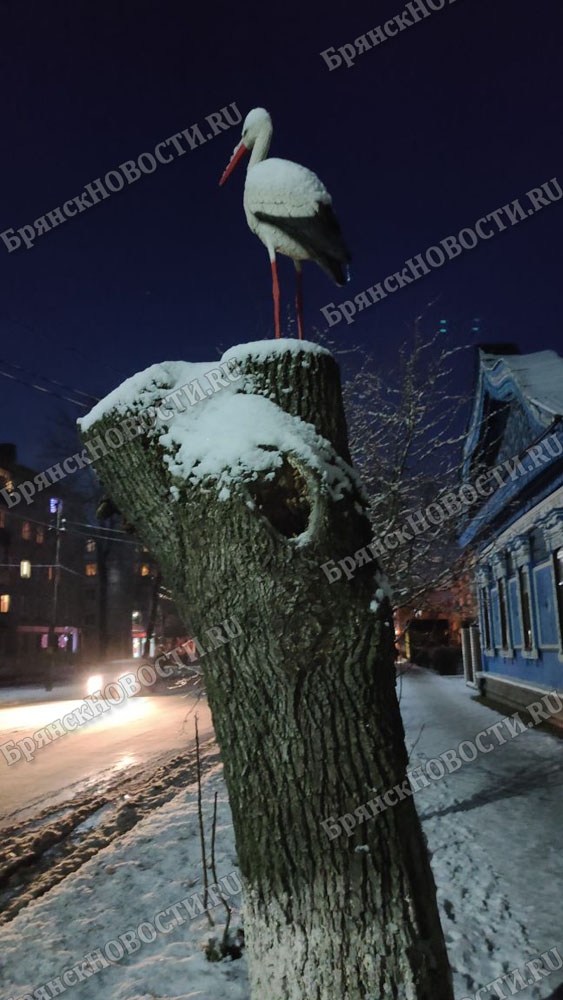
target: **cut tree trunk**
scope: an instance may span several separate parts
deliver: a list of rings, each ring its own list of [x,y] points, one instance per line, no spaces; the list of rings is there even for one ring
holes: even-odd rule
[[[353,576],[330,583],[321,566],[357,552],[370,542],[370,529],[358,487],[346,490],[336,499],[320,469],[293,449],[282,456],[274,477],[257,472],[253,480],[238,483],[221,499],[213,481],[180,480],[170,472],[167,459],[175,449],[148,431],[95,461],[97,473],[113,501],[159,562],[163,577],[191,634],[201,638],[209,628],[235,618],[242,630],[237,638],[217,646],[202,659],[210,707],[224,764],[245,896],[245,931],[253,1000],[452,1000],[451,980],[425,841],[411,796],[399,798],[398,805],[374,813],[366,804],[405,780],[407,757],[395,688],[393,619],[376,562],[366,560]],[[346,468],[349,456],[338,368],[330,354],[309,344],[280,341],[269,352],[237,349],[244,380],[224,391],[264,396],[292,418],[298,434],[304,420],[330,443],[333,467]],[[134,403],[106,412],[82,434],[86,444],[139,411]],[[356,828],[331,839],[332,819],[356,812]],[[264,430],[264,449],[273,449]]]

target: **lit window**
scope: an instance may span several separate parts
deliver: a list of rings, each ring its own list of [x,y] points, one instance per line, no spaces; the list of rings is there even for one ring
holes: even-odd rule
[[[37,526],[36,529],[36,544],[40,544],[44,542],[44,530],[43,526]]]
[[[96,545],[95,540],[91,539],[89,539],[86,544],[86,552],[90,553],[95,551],[96,549]]]
[[[52,581],[53,577],[53,568],[54,567],[50,566],[48,568],[48,580],[51,581]]]
[[[145,577],[149,575],[150,571],[149,565],[145,563],[141,565],[140,570],[140,575]]]
[[[31,562],[27,560],[22,560],[20,563],[20,577],[22,578],[29,579],[31,576]]]
[[[9,613],[11,599],[9,594],[2,594],[0,597],[0,613]]]
[[[10,473],[4,469],[0,469],[0,479],[3,485],[9,492],[13,492],[14,488],[13,482],[10,478]]]
[[[85,572],[86,576],[92,577],[97,575],[97,563],[87,563],[85,566]]]
[[[32,536],[32,524],[28,521],[24,521],[22,525],[22,529],[21,534],[22,534],[22,538],[26,540],[30,540]]]
[[[5,526],[5,513],[4,511],[0,511],[0,528],[4,528]]]

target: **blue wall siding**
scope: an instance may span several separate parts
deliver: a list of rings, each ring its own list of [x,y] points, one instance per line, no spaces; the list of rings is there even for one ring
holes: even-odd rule
[[[516,650],[514,658],[506,658],[499,656],[489,657],[484,653],[482,657],[484,672],[507,676],[524,683],[536,684],[540,686],[547,686],[561,690],[563,686],[563,664],[559,659],[557,650],[542,650],[538,659],[525,658],[520,651]]]
[[[515,648],[513,657],[501,656],[501,637],[498,589],[496,585],[490,588],[490,603],[495,654],[490,656],[483,652],[483,671],[506,676],[523,683],[561,689],[563,685],[563,662],[560,656],[559,644],[558,613],[554,584],[554,569],[551,561],[532,567],[530,576],[532,585],[531,610],[538,646],[538,656],[524,655],[522,649]],[[515,646],[522,646],[522,630],[520,616],[520,596],[517,576],[508,580],[507,588],[512,641]]]

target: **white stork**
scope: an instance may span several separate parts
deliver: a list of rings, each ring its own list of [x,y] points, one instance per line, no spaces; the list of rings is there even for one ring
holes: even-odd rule
[[[251,152],[246,178],[243,202],[248,225],[267,248],[271,262],[276,338],[281,337],[280,318],[280,299],[276,260],[276,253],[281,253],[293,259],[296,270],[296,303],[299,339],[303,339],[303,322],[301,276],[302,260],[313,259],[341,287],[348,279],[349,252],[344,242],[338,221],[333,211],[331,196],[315,173],[294,162],[277,158],[267,158],[273,130],[270,114],[263,107],[251,110],[244,121],[241,140],[236,147],[219,183],[222,185],[245,154]]]

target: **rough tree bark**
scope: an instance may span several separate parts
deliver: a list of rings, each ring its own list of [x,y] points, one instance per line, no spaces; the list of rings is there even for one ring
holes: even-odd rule
[[[94,463],[107,492],[160,563],[164,580],[193,635],[236,616],[243,634],[209,653],[202,662],[216,732],[223,759],[245,892],[245,929],[253,1000],[452,1000],[451,980],[424,836],[411,797],[357,825],[351,835],[330,839],[320,822],[351,813],[405,778],[407,759],[395,688],[392,613],[382,595],[376,562],[366,562],[352,579],[329,583],[321,564],[349,555],[369,543],[371,531],[357,491],[332,500],[318,471],[294,453],[287,453],[273,480],[260,474],[219,501],[214,484],[173,480],[156,439],[142,434]],[[312,424],[334,447],[334,461],[350,461],[338,368],[328,351],[283,350],[273,343],[270,356],[247,354],[239,363],[247,378],[237,391],[265,396],[294,417]],[[124,420],[122,412],[108,411],[83,434],[85,443]],[[169,492],[172,482],[181,493],[173,503]]]

